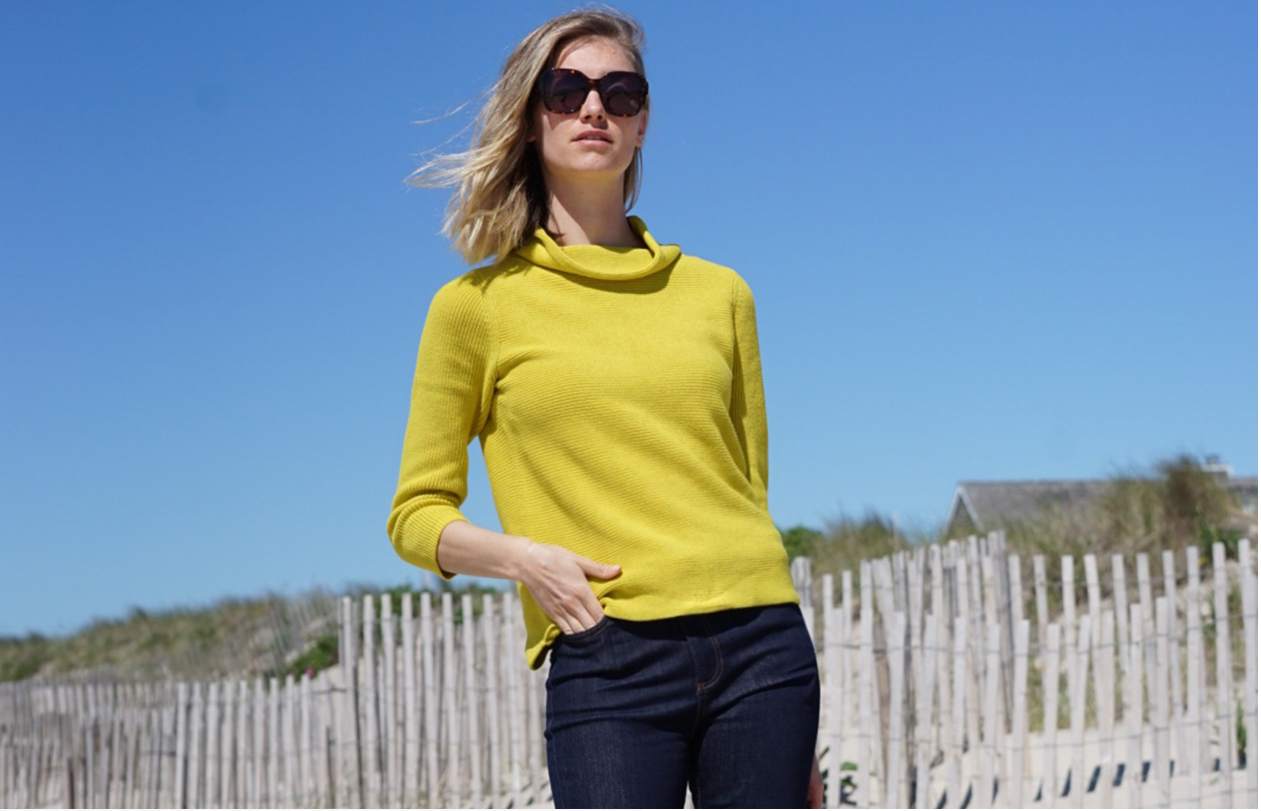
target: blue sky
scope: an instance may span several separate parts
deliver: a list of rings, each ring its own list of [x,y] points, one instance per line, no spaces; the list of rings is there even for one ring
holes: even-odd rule
[[[1218,454],[1241,475],[1257,474],[1257,6],[1249,2],[854,2],[625,2],[646,27],[653,98],[644,192],[636,209],[658,239],[741,271],[757,295],[771,434],[771,510],[782,527],[876,510],[920,527],[942,522],[958,480],[1092,478],[1145,467],[1177,453]],[[520,37],[570,3],[489,0],[473,16],[452,3],[9,3],[0,6],[0,369],[0,634],[69,632],[95,618],[255,594],[419,579],[394,553],[383,530],[394,487],[417,341],[431,293],[464,269],[438,232],[445,195],[403,185],[424,150],[442,147],[467,121],[467,112],[416,125],[476,100]],[[474,467],[467,515],[497,527],[483,468]]]

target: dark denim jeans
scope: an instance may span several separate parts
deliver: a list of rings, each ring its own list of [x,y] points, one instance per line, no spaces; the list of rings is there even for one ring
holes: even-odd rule
[[[548,684],[546,732],[549,774],[557,808],[681,808],[690,785],[695,807],[804,808],[815,749],[819,709],[819,681],[815,653],[797,605],[779,605],[645,622],[633,622],[606,618],[593,628],[575,635],[562,635],[553,648]]]

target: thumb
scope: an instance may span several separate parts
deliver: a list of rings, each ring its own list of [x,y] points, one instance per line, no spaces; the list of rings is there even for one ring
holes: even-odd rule
[[[620,566],[613,564],[607,564],[599,563],[580,556],[578,561],[580,567],[586,575],[600,579],[611,579],[617,577],[621,572]]]

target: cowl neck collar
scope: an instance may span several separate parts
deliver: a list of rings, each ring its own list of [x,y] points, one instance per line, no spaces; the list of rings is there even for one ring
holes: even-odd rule
[[[648,247],[642,248],[610,247],[594,245],[561,246],[541,228],[514,253],[536,265],[589,278],[605,280],[629,280],[643,278],[664,269],[679,258],[681,251],[677,245],[659,245],[650,234],[642,220],[633,216],[627,219],[636,236]]]

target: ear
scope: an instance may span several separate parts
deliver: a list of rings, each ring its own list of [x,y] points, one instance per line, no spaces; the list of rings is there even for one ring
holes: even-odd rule
[[[648,123],[648,111],[646,110],[641,114],[636,139],[636,147],[642,147]]]
[[[537,114],[537,108],[533,103],[533,98],[526,105],[525,128],[525,143],[535,143],[538,139],[539,116]]]

